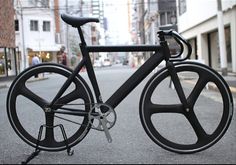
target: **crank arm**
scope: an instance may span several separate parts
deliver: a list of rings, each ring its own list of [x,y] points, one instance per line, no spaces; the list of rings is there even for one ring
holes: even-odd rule
[[[106,125],[106,123],[104,119],[100,119],[100,121],[101,123],[106,136],[108,143],[111,143],[112,142],[112,138],[108,129]]]

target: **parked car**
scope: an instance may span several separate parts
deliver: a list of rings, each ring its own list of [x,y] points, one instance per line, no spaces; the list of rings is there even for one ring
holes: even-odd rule
[[[106,66],[111,66],[112,65],[110,59],[104,59],[103,64],[101,65]]]
[[[124,65],[128,65],[129,61],[126,59],[124,59],[122,64]]]
[[[102,67],[102,62],[99,60],[95,60],[93,66],[98,68]]]

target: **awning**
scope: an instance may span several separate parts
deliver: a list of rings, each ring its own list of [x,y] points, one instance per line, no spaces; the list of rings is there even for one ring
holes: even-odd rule
[[[57,44],[57,45],[42,46],[41,47],[37,46],[33,47],[28,47],[27,49],[38,52],[42,51],[40,52],[55,52],[59,51],[62,45],[61,44]]]

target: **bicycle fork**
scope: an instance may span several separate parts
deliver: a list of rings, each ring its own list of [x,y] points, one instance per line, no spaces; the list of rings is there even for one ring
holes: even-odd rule
[[[174,86],[176,90],[178,96],[180,100],[183,105],[185,111],[188,112],[189,112],[190,108],[187,101],[186,97],[184,93],[183,88],[180,82],[180,80],[177,74],[176,69],[174,66],[173,62],[167,61],[166,64],[168,70],[171,78],[171,81],[173,81]]]

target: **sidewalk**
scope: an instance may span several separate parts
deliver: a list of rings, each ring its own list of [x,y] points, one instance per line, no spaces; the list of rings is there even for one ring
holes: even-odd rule
[[[0,89],[5,88],[9,88],[10,87],[12,82],[13,82],[13,80],[9,80],[7,81],[0,81]],[[42,77],[38,78],[34,78],[28,81],[29,82],[39,81],[44,80],[49,78],[47,77]]]
[[[232,93],[236,93],[236,74],[230,74],[227,76],[222,77],[225,79],[229,86]]]
[[[0,81],[0,89],[5,88],[9,88],[12,82],[13,81]]]
[[[224,80],[226,81],[229,86],[230,89],[232,93],[236,94],[236,74],[234,73],[228,73],[228,75],[227,76],[223,76]],[[194,81],[190,81],[195,78],[193,77],[192,77],[189,75],[180,75],[180,78],[187,81],[187,82],[191,83],[195,83]],[[217,89],[216,85],[210,82],[208,84],[209,89],[213,89],[211,90]]]

